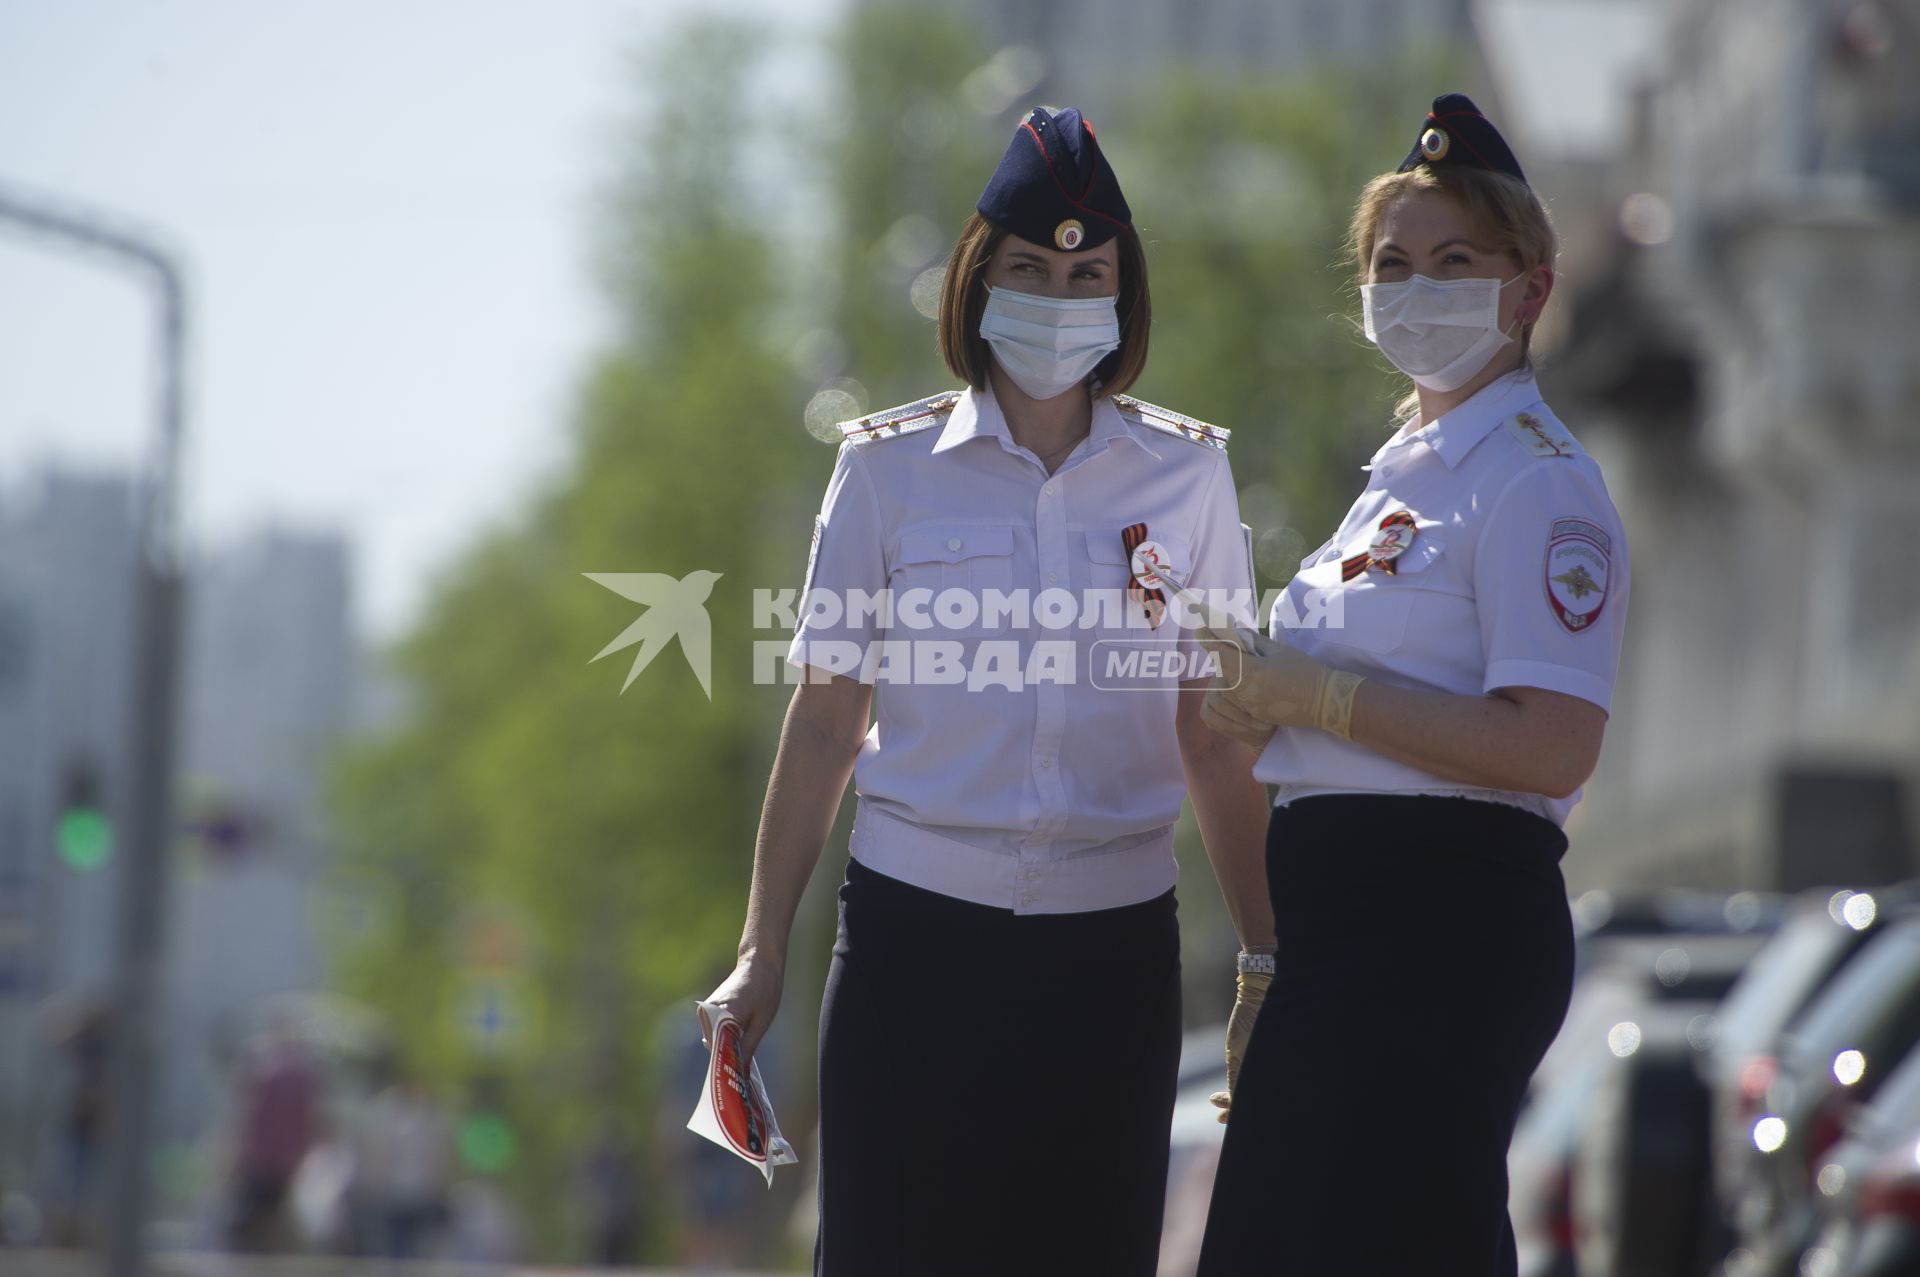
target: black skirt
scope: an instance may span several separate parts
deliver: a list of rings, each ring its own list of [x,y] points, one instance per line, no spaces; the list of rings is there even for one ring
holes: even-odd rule
[[[839,931],[821,1013],[819,1228],[813,1271],[823,1277],[922,1277],[1074,1273],[1150,1277],[1156,1270],[1181,1032],[1179,940],[1173,891],[1141,904],[1082,913],[1021,916],[908,885],[850,860],[840,895]]]
[[[1267,863],[1279,944],[1276,975],[1252,1033],[1222,1151],[1199,1270],[1201,1277],[1405,1277],[1496,1277],[1517,1271],[1507,1211],[1506,1153],[1528,1080],[1564,1018],[1572,985],[1573,934],[1559,862],[1566,838],[1550,821],[1514,807],[1464,798],[1332,794],[1277,807],[1268,832]]]

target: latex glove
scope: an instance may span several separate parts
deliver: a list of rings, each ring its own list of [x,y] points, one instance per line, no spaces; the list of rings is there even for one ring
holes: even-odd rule
[[[1299,651],[1287,642],[1246,631],[1240,636],[1203,627],[1196,637],[1220,659],[1221,668],[1203,702],[1202,713],[1209,726],[1250,744],[1264,744],[1250,739],[1260,724],[1275,727],[1316,727],[1350,740],[1352,701],[1362,676],[1331,668]],[[1248,639],[1254,644],[1250,652],[1243,645]]]
[[[1236,997],[1228,1023],[1225,1052],[1228,1074],[1228,1091],[1210,1094],[1210,1101],[1219,1109],[1218,1120],[1224,1124],[1229,1120],[1232,1092],[1237,1086],[1238,1077],[1252,1029],[1271,982],[1271,975],[1260,972],[1241,972],[1237,974]]]

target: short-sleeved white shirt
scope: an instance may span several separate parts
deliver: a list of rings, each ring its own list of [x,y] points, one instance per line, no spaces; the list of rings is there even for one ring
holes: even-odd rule
[[[833,620],[803,607],[788,661],[851,675],[856,668],[822,655],[829,647],[931,638],[958,644],[970,669],[987,643],[1019,654],[1012,667],[1023,672],[1038,643],[1073,643],[1071,658],[1047,677],[1013,686],[878,678],[870,659],[857,675],[874,684],[875,722],[857,756],[854,778],[859,800],[850,851],[875,870],[928,889],[1021,913],[1075,912],[1140,902],[1170,889],[1176,880],[1171,831],[1186,792],[1174,724],[1179,677],[1103,679],[1094,670],[1105,646],[1158,647],[1204,657],[1170,612],[1158,630],[1116,625],[1120,610],[1083,605],[1104,594],[1123,603],[1131,574],[1121,529],[1142,522],[1196,589],[1252,592],[1251,562],[1224,451],[1126,419],[1108,398],[1095,399],[1089,433],[1052,475],[1012,438],[991,392],[968,390],[938,428],[843,443],[816,528],[807,592],[939,591],[1065,591],[1092,626],[1044,627],[1035,606],[1023,627],[1012,616],[923,632],[879,624],[870,613]]]
[[[1269,631],[1331,666],[1399,686],[1473,695],[1518,685],[1553,690],[1608,707],[1626,620],[1629,568],[1626,540],[1599,468],[1546,406],[1530,373],[1499,379],[1430,424],[1394,435],[1371,459],[1368,484],[1332,538],[1306,558],[1274,608]],[[1460,794],[1510,802],[1563,824],[1577,800],[1468,788],[1314,728],[1279,729],[1256,761],[1255,777],[1279,786],[1276,802],[1332,792]],[[1371,561],[1376,547],[1393,552],[1391,572]]]

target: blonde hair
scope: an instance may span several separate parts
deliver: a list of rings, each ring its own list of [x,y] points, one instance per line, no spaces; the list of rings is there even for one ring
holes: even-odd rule
[[[988,293],[983,278],[986,265],[1008,233],[975,211],[963,228],[947,264],[938,308],[938,341],[945,362],[953,374],[976,389],[985,389],[992,354],[979,329]],[[1138,233],[1129,225],[1117,233],[1118,295],[1116,305],[1121,331],[1121,345],[1095,366],[1095,395],[1117,394],[1127,389],[1144,370],[1148,352],[1151,311],[1144,249]]]
[[[1360,283],[1367,282],[1379,227],[1388,210],[1402,197],[1417,192],[1436,192],[1452,200],[1467,213],[1477,243],[1507,256],[1523,274],[1555,262],[1558,240],[1545,206],[1527,184],[1505,173],[1457,164],[1438,166],[1423,163],[1407,171],[1382,174],[1368,182],[1355,206],[1346,241]],[[1528,357],[1532,331],[1540,316],[1536,315],[1522,324],[1519,336],[1523,365]],[[1401,416],[1417,407],[1417,394],[1409,394],[1395,409]]]

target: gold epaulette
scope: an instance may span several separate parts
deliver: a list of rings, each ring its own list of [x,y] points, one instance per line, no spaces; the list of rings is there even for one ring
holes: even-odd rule
[[[1117,395],[1112,397],[1114,405],[1128,421],[1220,450],[1226,450],[1231,431],[1129,396]]]
[[[1504,423],[1509,433],[1525,448],[1535,456],[1546,457],[1566,457],[1575,455],[1581,449],[1563,426],[1549,415],[1545,418],[1524,410],[1507,419]]]
[[[848,441],[893,438],[943,424],[961,397],[961,392],[949,391],[921,400],[876,412],[860,418],[839,423],[839,427]]]

